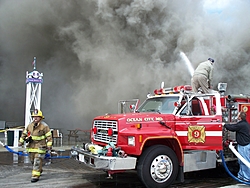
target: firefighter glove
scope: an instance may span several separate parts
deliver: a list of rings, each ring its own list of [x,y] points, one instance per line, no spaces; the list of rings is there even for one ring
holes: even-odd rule
[[[30,136],[28,138],[27,136],[24,140],[28,143],[31,143],[33,140],[31,136]]]

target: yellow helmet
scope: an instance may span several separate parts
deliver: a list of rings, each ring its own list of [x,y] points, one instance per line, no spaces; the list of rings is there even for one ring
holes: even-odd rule
[[[31,116],[33,117],[37,117],[36,116],[43,118],[41,119],[44,119],[44,117],[41,110],[35,109]]]

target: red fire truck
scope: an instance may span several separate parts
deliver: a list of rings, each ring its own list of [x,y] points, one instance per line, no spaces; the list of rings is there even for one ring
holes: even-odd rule
[[[125,108],[129,101],[120,101],[121,113],[117,114],[107,114],[100,116],[94,118],[91,133],[91,143],[83,144],[82,147],[72,148],[71,155],[77,160],[92,168],[106,171],[109,175],[127,170],[135,169],[140,179],[147,188],[160,187],[166,187],[176,181],[184,182],[184,173],[188,172],[214,168],[221,162],[218,152],[223,149],[225,161],[237,161],[234,155],[227,147],[227,143],[235,140],[235,134],[224,129],[221,122],[231,123],[237,121],[237,115],[239,111],[245,111],[249,118],[250,97],[246,95],[225,95],[226,87],[226,83],[218,83],[218,91],[213,90],[210,94],[193,93],[191,86],[187,85],[170,88],[162,88],[155,90],[153,95],[149,94],[143,103],[139,106],[139,100],[135,100],[131,112],[126,112]]]

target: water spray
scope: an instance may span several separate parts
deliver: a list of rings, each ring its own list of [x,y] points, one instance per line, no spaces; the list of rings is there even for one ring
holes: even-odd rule
[[[192,78],[194,71],[194,69],[190,61],[184,52],[181,51],[180,54],[181,57],[184,61],[186,65],[191,76]]]

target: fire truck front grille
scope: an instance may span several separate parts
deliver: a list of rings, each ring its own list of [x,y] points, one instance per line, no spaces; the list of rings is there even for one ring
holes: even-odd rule
[[[116,144],[117,144],[118,130],[118,125],[117,121],[113,121],[107,120],[108,121],[102,120],[95,120],[93,124],[93,128],[96,127],[97,129],[96,134],[93,134],[95,142],[96,141],[107,143],[112,142]],[[109,137],[108,133],[112,132],[112,135],[110,136]]]

